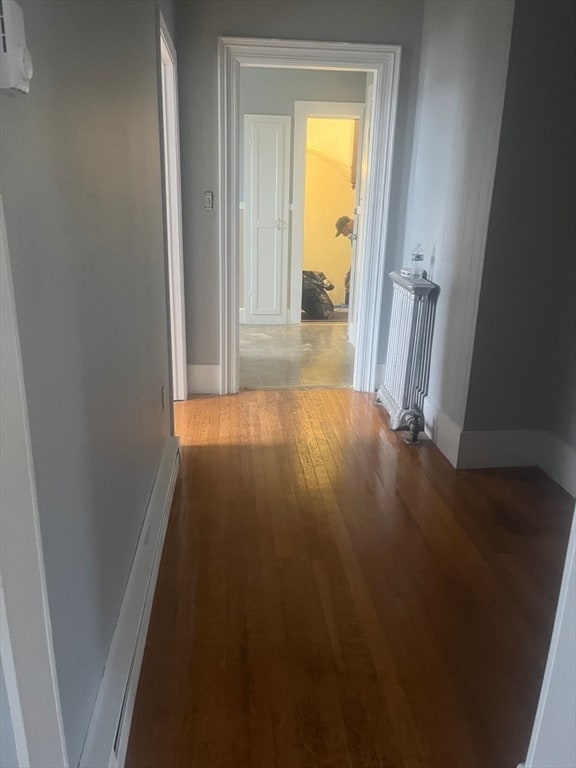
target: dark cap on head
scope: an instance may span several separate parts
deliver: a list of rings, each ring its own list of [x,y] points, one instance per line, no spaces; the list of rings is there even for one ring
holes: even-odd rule
[[[346,216],[342,216],[337,219],[336,224],[336,233],[335,238],[342,234],[343,228],[352,220]]]

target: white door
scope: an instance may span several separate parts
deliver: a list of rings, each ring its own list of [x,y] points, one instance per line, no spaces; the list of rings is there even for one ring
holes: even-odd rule
[[[161,74],[164,176],[166,215],[166,232],[168,271],[170,314],[170,335],[172,366],[172,395],[174,400],[185,400],[188,394],[187,377],[182,237],[179,142],[177,88],[176,51],[165,24],[162,18],[160,29]]]
[[[288,227],[289,205],[289,167],[291,118],[282,116],[245,115],[244,127],[245,187],[245,230],[244,269],[245,273],[244,298],[245,310],[244,319],[247,324],[286,324],[288,311]]]
[[[362,267],[362,259],[358,258],[359,254],[363,253],[365,212],[370,140],[374,97],[374,77],[373,73],[367,73],[366,99],[365,103],[364,118],[362,129],[362,140],[358,150],[360,154],[356,204],[354,212],[354,231],[351,237],[352,241],[348,329],[348,339],[355,347],[357,342],[358,308],[358,287],[361,283],[360,278]]]

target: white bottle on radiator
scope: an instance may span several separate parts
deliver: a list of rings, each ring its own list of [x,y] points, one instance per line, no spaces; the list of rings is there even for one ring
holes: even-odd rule
[[[423,278],[424,274],[423,265],[423,259],[424,255],[422,247],[419,242],[414,248],[411,255],[411,263],[409,267],[402,267],[401,274],[404,277],[415,280]]]
[[[422,247],[420,243],[418,243],[412,252],[411,258],[412,276],[415,279],[419,279],[423,277],[423,261],[424,255]]]

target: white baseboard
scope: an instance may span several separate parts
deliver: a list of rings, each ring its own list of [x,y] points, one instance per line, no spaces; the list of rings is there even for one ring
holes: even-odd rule
[[[562,441],[555,435],[547,431],[541,446],[541,453],[539,465],[546,473],[566,490],[571,496],[576,497],[576,450]]]
[[[461,435],[460,446],[458,458],[458,467],[463,469],[476,468],[522,466],[534,466],[538,464],[539,450],[539,443],[542,433],[537,430],[494,430],[468,431],[464,430]]]
[[[190,394],[218,394],[220,391],[220,365],[188,365],[188,390]]]
[[[424,406],[425,432],[455,468],[472,469],[506,467],[538,466],[552,479],[560,485],[571,495],[576,497],[576,450],[547,430],[463,430],[449,417],[426,398]]]
[[[486,430],[482,431],[462,431],[457,466],[461,468],[476,468],[526,466],[538,466],[549,476],[573,496],[576,496],[576,451],[553,434],[544,430]]]
[[[454,467],[458,466],[458,457],[462,430],[449,416],[435,406],[435,404],[427,397],[424,402],[424,406],[423,410],[425,423],[425,431],[431,439]]]
[[[178,438],[172,437],[166,443],[156,475],[113,638],[80,762],[80,768],[121,768],[124,764],[136,692],[158,571],[175,484],[178,475],[180,455]]]

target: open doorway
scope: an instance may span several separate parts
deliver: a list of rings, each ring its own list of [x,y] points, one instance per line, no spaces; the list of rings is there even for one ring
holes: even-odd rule
[[[294,133],[292,167],[290,232],[288,257],[285,261],[286,283],[294,293],[291,310],[282,324],[274,324],[278,316],[264,315],[265,325],[250,313],[251,323],[246,321],[246,312],[241,306],[240,347],[240,389],[317,387],[347,388],[352,386],[354,349],[348,337],[348,319],[350,274],[354,241],[335,232],[335,222],[343,211],[353,216],[358,188],[359,144],[360,127],[364,104],[296,101],[294,105]],[[259,222],[248,222],[245,227],[244,274],[251,275],[250,261],[258,255],[258,247],[251,248],[250,224],[254,230]],[[335,92],[342,85],[340,73],[324,73],[324,89],[333,81]],[[291,83],[310,85],[308,71],[292,72]],[[365,90],[364,78],[356,77],[358,93]],[[250,280],[243,294],[249,304]],[[259,281],[255,281],[251,299],[255,299]],[[247,145],[248,157],[253,147]],[[269,201],[274,196],[270,194],[264,197]]]
[[[347,329],[350,268],[355,242],[344,237],[335,238],[335,223],[344,210],[353,218],[360,186],[361,134],[366,88],[366,73],[322,70],[243,68],[240,74],[240,115],[243,132],[243,151],[239,158],[240,200],[240,388],[321,386],[326,387],[351,387],[355,355]],[[311,96],[326,101],[310,101]]]
[[[313,282],[313,276],[326,281],[324,288],[329,294],[330,303],[322,312],[322,301],[314,301],[312,286],[308,287],[309,296],[302,300],[302,322],[347,322],[349,302],[349,288],[351,265],[351,242],[348,237],[356,202],[359,118],[306,117],[306,143],[302,262],[303,274]]]
[[[347,338],[352,345],[356,345],[356,326],[357,290],[360,284],[356,276],[362,272],[365,239],[357,234],[362,231],[364,203],[370,163],[369,149],[373,100],[372,78],[363,73],[362,81],[361,102],[297,102],[295,106],[294,199],[293,255],[298,269],[314,268],[313,263],[321,263],[335,291],[333,305],[346,308],[339,318],[348,322]],[[301,291],[303,286],[294,274],[293,289],[298,307],[304,303]],[[295,310],[293,321],[299,316]]]
[[[294,194],[294,218],[293,247],[295,258],[304,270],[318,270],[325,273],[334,287],[331,297],[336,308],[346,307],[346,315],[337,319],[348,320],[348,308],[351,301],[351,271],[357,259],[362,257],[362,249],[357,247],[358,222],[353,221],[359,210],[368,168],[362,172],[363,132],[365,125],[365,95],[367,91],[366,75],[362,73],[362,99],[355,102],[297,102],[295,108]],[[344,228],[340,226],[346,219],[350,220]],[[295,293],[298,287],[294,282]]]
[[[361,75],[373,88],[369,107],[366,111],[372,118],[370,135],[365,143],[366,153],[361,167],[366,173],[365,199],[355,210],[357,244],[365,255],[364,263],[356,271],[356,287],[351,286],[351,294],[356,293],[358,310],[352,385],[359,391],[372,391],[374,387],[391,173],[391,156],[399,74],[399,47],[391,46],[220,38],[220,162],[223,196],[220,214],[221,340],[220,355],[221,393],[236,392],[239,387],[239,335],[242,286],[247,285],[239,257],[244,244],[243,229],[247,213],[241,195],[243,187],[239,157],[242,153],[244,127],[240,105],[240,81],[243,68],[306,70],[308,76],[322,71],[337,73],[342,80],[349,74]],[[270,243],[265,252],[274,254],[274,267],[268,265],[258,276],[260,289],[264,284],[264,279],[276,274],[285,240],[292,234],[290,202],[279,196],[285,206],[281,211],[270,205],[274,215],[259,239]],[[277,312],[278,324],[283,324],[282,316],[301,319],[302,268],[292,271],[292,279],[298,281],[298,288],[292,282],[276,292],[268,307]],[[274,294],[261,290],[258,298]],[[259,160],[254,167],[268,167]],[[258,303],[258,312],[266,306]],[[288,306],[282,303],[287,296]],[[298,252],[291,248],[291,256]]]

